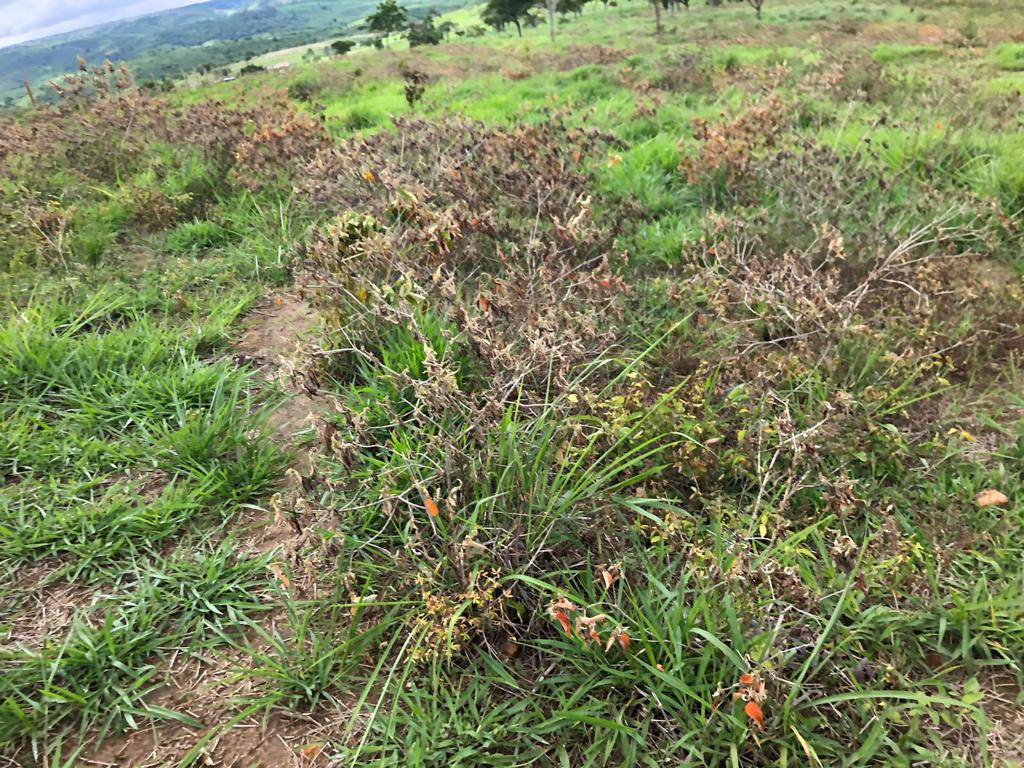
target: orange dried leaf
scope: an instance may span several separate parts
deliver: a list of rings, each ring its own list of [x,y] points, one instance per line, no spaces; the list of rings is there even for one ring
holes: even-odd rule
[[[600,573],[603,582],[606,589],[609,589],[614,584],[616,577],[611,571],[606,568],[602,568]]]
[[[432,498],[428,497],[424,497],[424,504],[427,512],[430,517],[437,517],[439,514],[439,509],[437,505]]]
[[[578,607],[564,597],[561,597],[551,605],[551,609],[560,609],[566,611],[573,612],[579,610]]]
[[[600,636],[595,627],[595,625],[608,618],[604,613],[593,617],[588,617],[582,614],[576,618],[576,631],[580,638],[587,642],[591,640],[600,644]]]
[[[482,295],[478,297],[477,303],[480,310],[484,312],[489,312],[490,308],[490,301],[486,297]]]
[[[276,563],[270,563],[267,567],[271,573],[286,589],[290,588],[290,579],[283,571],[280,565]]]
[[[572,636],[572,631],[571,624],[565,612],[559,609],[554,609],[552,612],[552,616],[559,622],[566,636]]]
[[[765,731],[765,721],[763,713],[759,704],[754,701],[748,701],[744,707],[744,711],[749,718],[756,723],[760,731]]]
[[[302,747],[301,754],[303,758],[310,761],[315,760],[320,755],[324,748],[324,742],[313,742]]]
[[[754,677],[750,674],[741,674],[739,678],[739,683],[742,685],[750,685],[754,683]]]
[[[617,633],[617,639],[619,644],[623,651],[627,651],[631,644],[631,639],[629,635],[625,630],[621,630],[621,631]]]

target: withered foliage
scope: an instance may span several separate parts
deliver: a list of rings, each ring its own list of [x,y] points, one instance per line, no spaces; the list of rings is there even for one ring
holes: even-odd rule
[[[375,525],[402,526],[411,504],[446,518],[462,504],[460,493],[479,494],[502,470],[496,437],[510,408],[537,414],[566,392],[578,368],[606,353],[618,338],[614,322],[627,289],[616,271],[620,259],[613,245],[622,219],[608,201],[595,199],[586,166],[588,158],[601,157],[617,143],[609,135],[568,127],[558,112],[542,124],[503,129],[460,118],[431,122],[415,119],[395,120],[395,131],[342,142],[319,153],[303,172],[299,193],[326,217],[311,229],[296,262],[296,279],[320,311],[329,347],[320,354],[320,375],[349,383],[347,396],[334,398],[335,410],[321,439],[328,456],[349,468],[350,478],[334,476],[337,504],[351,504],[353,495],[378,509]],[[462,543],[444,544],[412,525],[416,543],[408,554],[415,561],[440,545],[453,551],[427,557],[441,564],[429,583],[416,583],[432,611],[416,620],[444,624],[464,598],[437,591],[454,582],[471,593],[475,571],[465,561],[483,551],[498,573],[507,573],[528,560],[529,520],[512,512],[528,502],[524,498],[507,500],[508,512],[487,515]],[[519,624],[504,617],[500,591],[466,611],[456,626],[459,642]],[[536,460],[549,462],[557,445],[545,444]],[[558,526],[576,531],[582,521],[567,516]],[[416,434],[411,454],[396,434]],[[529,570],[540,575],[544,556]],[[531,604],[538,598],[525,592],[519,598]]]
[[[352,338],[363,328],[380,333],[389,325],[415,327],[417,313],[427,307],[458,340],[472,349],[501,402],[523,385],[538,386],[550,379],[563,387],[570,369],[605,347],[610,341],[609,324],[601,318],[613,309],[620,282],[611,272],[612,244],[619,228],[613,220],[597,221],[581,160],[612,140],[596,132],[569,129],[554,115],[545,125],[505,130],[458,118],[437,123],[414,120],[396,120],[396,131],[344,142],[319,154],[305,171],[301,192],[322,209],[336,212],[336,218],[313,230],[302,258],[303,282],[314,287],[314,301]]]
[[[696,223],[670,265],[624,270],[636,222],[662,222],[595,178],[594,169],[621,164],[628,148],[609,133],[577,127],[581,115],[548,110],[536,124],[499,127],[463,118],[399,118],[375,134],[335,142],[318,119],[271,98],[257,107],[232,108],[214,101],[175,109],[136,90],[127,74],[105,63],[68,81],[60,105],[0,129],[0,158],[19,178],[0,187],[0,249],[65,266],[89,189],[121,179],[134,226],[150,232],[205,213],[222,193],[272,192],[308,207],[307,231],[291,250],[290,274],[322,320],[320,344],[295,374],[318,407],[318,438],[288,500],[276,493],[270,506],[298,535],[286,554],[313,582],[330,573],[360,626],[387,619],[381,605],[412,605],[397,621],[418,639],[412,658],[453,658],[471,644],[538,662],[547,651],[528,640],[572,638],[618,663],[651,639],[620,620],[613,588],[634,589],[646,576],[630,562],[657,551],[729,598],[736,633],[756,637],[767,627],[794,652],[768,651],[791,678],[818,643],[822,611],[856,570],[862,607],[892,606],[896,586],[914,601],[934,598],[922,568],[925,534],[903,530],[879,498],[913,489],[912,472],[929,457],[934,401],[957,380],[978,386],[1024,351],[1020,286],[999,257],[1020,240],[1019,223],[945,173],[970,161],[964,154],[927,155],[894,169],[871,140],[840,150],[800,134],[808,102],[852,100],[890,106],[898,96],[881,67],[856,59],[831,58],[802,81],[792,102],[775,91],[795,76],[788,65],[720,72],[689,53],[647,75],[623,65],[619,82],[639,97],[634,118],[655,117],[676,93],[713,94],[727,77],[741,81],[742,108],[713,120],[696,120],[665,173]],[[818,528],[825,517],[822,577],[809,580],[782,543]],[[541,593],[542,580],[586,592],[584,573],[604,561],[601,612]],[[840,651],[823,662],[822,689],[850,691]],[[428,74],[405,68],[408,107],[422,99]],[[763,728],[762,690],[744,693],[748,718]],[[599,64],[618,62],[620,52],[589,48],[574,55]],[[193,161],[204,171],[183,184],[164,184]]]
[[[818,507],[806,505],[833,470],[858,448],[886,453],[896,465],[910,455],[909,442],[929,432],[926,424],[914,426],[913,410],[954,381],[972,378],[977,387],[1022,351],[1020,288],[1000,256],[1020,238],[1019,224],[1004,215],[997,202],[948,183],[948,175],[919,168],[889,170],[869,140],[843,154],[812,140],[778,132],[793,117],[793,107],[774,98],[718,125],[698,124],[698,147],[685,155],[680,171],[719,209],[706,216],[704,237],[683,249],[688,284],[707,290],[707,309],[722,340],[720,379],[727,389],[740,387],[759,404],[747,421],[746,465],[759,487],[755,512],[770,498],[773,510],[785,512],[771,524],[787,526]],[[906,431],[887,433],[878,427],[878,419],[893,419]],[[865,512],[855,505],[843,505],[843,517]],[[808,398],[806,387],[833,394]]]
[[[199,215],[221,195],[240,189],[288,188],[292,174],[330,141],[321,123],[283,100],[268,100],[256,107],[233,108],[213,100],[171,109],[165,101],[137,89],[127,69],[108,63],[92,68],[82,63],[82,71],[53,86],[60,98],[57,104],[0,121],[0,163],[6,171],[0,187],[0,213],[5,263],[48,261],[68,264],[68,237],[76,228],[76,215],[82,208],[105,202],[104,187],[128,189],[117,201],[129,209],[131,219],[143,232],[163,229],[175,221]],[[175,184],[163,182],[173,175],[192,174],[182,190],[168,191]]]
[[[748,202],[758,191],[753,186],[750,169],[759,152],[774,145],[779,134],[788,125],[788,115],[778,94],[774,94],[762,102],[756,103],[739,116],[714,126],[702,118],[695,118],[693,136],[699,144],[696,155],[685,154],[680,163],[680,169],[691,185],[704,184],[711,194],[711,203],[715,203],[725,193],[738,202]]]

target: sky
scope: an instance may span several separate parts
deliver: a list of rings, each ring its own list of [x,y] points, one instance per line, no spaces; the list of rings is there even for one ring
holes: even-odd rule
[[[110,21],[137,16],[152,12],[195,3],[200,0],[0,0],[0,47],[99,24]]]

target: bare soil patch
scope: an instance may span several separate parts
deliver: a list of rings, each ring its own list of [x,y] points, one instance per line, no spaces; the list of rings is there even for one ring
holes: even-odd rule
[[[986,695],[981,705],[993,724],[989,737],[990,756],[993,765],[1015,766],[1024,765],[1024,706],[1021,702],[1022,692],[1017,677],[1007,673],[990,673],[982,677],[982,689]]]
[[[283,495],[301,491],[301,478],[308,473],[308,462],[301,448],[304,433],[315,426],[318,410],[313,383],[307,379],[304,363],[318,318],[305,300],[284,292],[259,303],[243,321],[241,335],[234,347],[238,362],[256,366],[263,381],[276,381],[288,399],[271,415],[268,425],[274,440],[287,450],[294,451],[297,458],[281,484]],[[304,718],[276,713],[265,719],[256,714],[212,737],[195,764],[223,768],[278,768],[325,765],[325,759],[306,748],[317,740],[320,726]],[[216,732],[238,712],[246,696],[254,693],[251,680],[238,681],[238,673],[246,664],[244,652],[233,650],[202,658],[170,659],[164,677],[167,684],[150,702],[195,718]],[[105,738],[83,760],[83,764],[116,768],[162,768],[176,765],[209,733],[174,721],[160,721],[143,730]],[[239,549],[262,553],[279,546],[287,553],[295,550],[300,533],[285,521],[273,519],[272,513],[249,509],[240,515],[235,526],[245,530],[239,538]],[[264,621],[272,623],[277,612],[270,611]]]

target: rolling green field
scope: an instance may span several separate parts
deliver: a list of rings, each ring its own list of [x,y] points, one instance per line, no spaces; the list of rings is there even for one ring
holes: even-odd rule
[[[204,2],[23,43],[0,49],[0,106],[29,105],[22,81],[29,80],[37,99],[49,101],[55,97],[49,84],[76,70],[78,56],[95,65],[107,60],[128,62],[139,83],[178,79],[201,70],[227,67],[237,61],[251,60],[269,52],[300,46],[299,55],[318,40],[357,34],[363,18],[375,8],[373,0],[208,0]],[[415,0],[406,4],[414,13],[424,11],[426,6]],[[450,2],[437,2],[428,6],[441,11],[450,6]]]
[[[761,23],[745,3],[663,11],[660,37],[649,5],[625,1],[559,20],[554,45],[542,25],[409,50],[402,44],[160,95],[139,93],[114,66],[69,80],[61,104],[3,117],[0,154],[0,763],[21,766],[1008,766],[1024,764],[1024,400],[1020,367],[1024,338],[1024,11],[999,2],[768,2]],[[479,8],[450,15],[463,30],[477,24]]]

